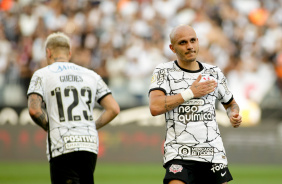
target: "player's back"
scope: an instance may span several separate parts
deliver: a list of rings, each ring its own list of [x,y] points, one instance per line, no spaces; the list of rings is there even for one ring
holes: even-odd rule
[[[49,158],[74,151],[83,150],[93,152],[97,154],[98,150],[98,136],[93,115],[93,109],[95,104],[95,100],[99,100],[109,93],[110,91],[100,76],[93,71],[69,62],[56,62],[35,72],[32,78],[29,89],[28,94],[35,93],[40,95],[45,102],[48,115],[49,125],[49,129],[48,131],[49,135],[47,147],[47,154]]]
[[[44,89],[43,99],[46,103],[49,119],[50,124],[53,128],[63,125],[60,123],[65,123],[64,125],[72,126],[76,126],[82,123],[84,124],[93,123],[92,109],[94,108],[96,91],[97,91],[97,84],[99,77],[96,73],[90,70],[72,63],[66,62],[56,62],[38,71],[39,75],[42,75],[42,85]]]

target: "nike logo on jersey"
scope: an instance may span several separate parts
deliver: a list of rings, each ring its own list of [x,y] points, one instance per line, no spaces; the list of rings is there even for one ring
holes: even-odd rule
[[[226,171],[223,173],[221,173],[221,176],[224,177],[226,173]]]

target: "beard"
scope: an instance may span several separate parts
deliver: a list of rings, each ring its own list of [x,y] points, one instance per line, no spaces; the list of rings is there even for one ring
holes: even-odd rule
[[[184,62],[188,62],[186,63],[190,62],[189,63],[196,61],[196,60],[198,53],[195,49],[194,51],[189,51],[184,53],[184,55],[178,55],[182,57],[179,58]],[[188,57],[190,56],[187,56],[191,54],[193,54],[193,56],[192,56]]]

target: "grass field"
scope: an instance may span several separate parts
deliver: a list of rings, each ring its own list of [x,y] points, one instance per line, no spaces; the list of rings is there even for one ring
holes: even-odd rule
[[[164,173],[164,169],[162,168],[160,164],[133,164],[135,163],[127,164],[120,164],[98,163],[95,174],[95,184],[100,184],[161,184]],[[47,162],[40,163],[34,162],[22,162],[18,163],[14,162],[0,162],[0,184],[50,184],[49,173],[49,166]],[[264,165],[230,165],[229,167],[233,176],[234,180],[229,183],[240,184],[282,184],[282,166]]]

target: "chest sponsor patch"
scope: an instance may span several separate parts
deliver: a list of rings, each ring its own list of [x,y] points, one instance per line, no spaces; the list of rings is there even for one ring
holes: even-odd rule
[[[214,154],[214,148],[210,147],[193,147],[183,146],[181,147],[180,147],[178,151],[180,153],[178,154],[184,157],[187,156],[213,156]]]
[[[192,122],[203,121],[211,121],[213,120],[213,116],[212,113],[208,112],[198,112],[198,109],[199,107],[195,105],[194,106],[184,105],[180,105],[178,108],[178,120],[184,124],[186,124],[192,121]]]

